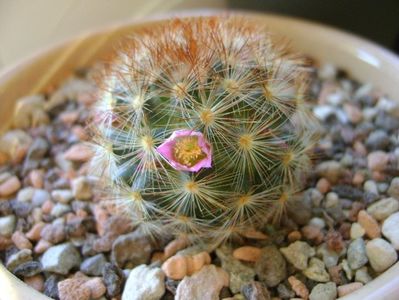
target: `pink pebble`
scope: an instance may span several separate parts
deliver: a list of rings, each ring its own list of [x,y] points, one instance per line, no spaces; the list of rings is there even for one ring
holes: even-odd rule
[[[321,192],[319,193],[325,194],[330,190],[331,186],[330,182],[326,179],[324,178],[320,178],[317,183],[316,186],[316,188]]]
[[[106,288],[104,284],[102,279],[98,277],[94,278],[93,278],[85,282],[84,285],[85,286],[89,288],[91,292],[91,298],[93,299],[97,299],[104,295],[106,291]]]
[[[42,239],[38,241],[38,242],[34,248],[34,252],[38,254],[44,253],[46,250],[52,246],[53,246],[53,244],[45,240]]]
[[[368,168],[373,171],[383,171],[386,167],[388,163],[389,159],[389,155],[386,152],[382,151],[375,151],[370,153],[369,153],[368,157],[367,155]]]
[[[6,197],[11,195],[18,191],[21,187],[21,183],[17,176],[12,176],[0,184],[0,197]]]
[[[93,152],[92,151],[88,146],[81,143],[82,144],[76,144],[70,147],[64,154],[64,158],[68,160],[80,162],[84,162],[89,160],[93,156]]]
[[[40,189],[43,188],[44,184],[44,171],[42,170],[34,169],[36,170],[32,170],[29,174],[29,178],[31,183],[33,187]]]
[[[41,222],[34,224],[32,228],[26,233],[26,237],[31,240],[33,241],[37,241],[40,239],[40,235],[41,231],[45,225],[45,223]]]
[[[40,292],[42,292],[44,289],[44,280],[42,275],[39,274],[31,277],[26,277],[24,278],[24,282],[36,290]]]
[[[377,221],[369,214],[364,210],[361,210],[358,215],[358,219],[357,220],[358,222],[365,231],[367,236],[373,239],[376,238],[381,237],[381,230],[379,225]]]
[[[21,250],[24,249],[32,249],[32,245],[31,243],[24,234],[20,231],[15,231],[12,235],[11,239],[16,247]]]
[[[42,212],[46,214],[50,214],[52,209],[54,205],[54,204],[51,200],[47,200],[43,203],[42,208]]]
[[[338,285],[337,291],[338,289],[338,296],[341,297],[342,297],[351,293],[359,289],[363,286],[363,283],[358,282],[355,282],[347,284],[339,286]]]

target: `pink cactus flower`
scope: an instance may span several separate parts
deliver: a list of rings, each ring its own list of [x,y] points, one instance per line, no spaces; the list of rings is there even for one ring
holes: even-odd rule
[[[212,153],[210,144],[205,139],[202,133],[188,129],[174,131],[171,136],[162,143],[157,149],[157,150],[168,162],[174,169],[184,171],[198,172],[202,168],[212,168]]]

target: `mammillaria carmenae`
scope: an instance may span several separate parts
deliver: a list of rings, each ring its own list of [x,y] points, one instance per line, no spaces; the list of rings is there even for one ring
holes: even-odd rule
[[[288,201],[300,188],[301,179],[309,164],[309,151],[313,145],[317,125],[305,104],[309,69],[302,57],[289,52],[285,43],[276,40],[262,27],[238,17],[208,17],[177,20],[136,33],[120,48],[101,78],[101,90],[95,112],[95,156],[92,162],[93,172],[108,188],[106,199],[115,201],[134,222],[153,232],[163,231],[206,239],[223,240],[232,234],[259,227],[281,215]]]

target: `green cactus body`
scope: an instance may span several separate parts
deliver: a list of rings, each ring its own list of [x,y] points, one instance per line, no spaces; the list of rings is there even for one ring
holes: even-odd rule
[[[213,17],[175,21],[132,36],[117,53],[101,79],[101,91],[95,113],[95,156],[92,162],[93,174],[99,176],[108,189],[107,199],[115,201],[132,220],[155,232],[163,231],[207,239],[222,240],[235,233],[258,228],[281,214],[292,194],[300,189],[301,179],[309,164],[309,151],[313,145],[317,125],[305,104],[308,68],[301,57],[289,53],[285,45],[275,41],[266,30],[239,18],[231,17]],[[172,156],[168,158],[161,150],[163,143],[177,134],[182,134],[163,148]]]

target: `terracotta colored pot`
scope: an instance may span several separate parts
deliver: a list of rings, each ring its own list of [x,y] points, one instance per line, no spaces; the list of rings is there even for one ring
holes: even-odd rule
[[[260,24],[264,24],[273,31],[287,37],[292,41],[292,46],[322,62],[330,62],[346,69],[355,78],[362,82],[370,82],[393,98],[399,101],[399,58],[381,47],[363,39],[328,27],[300,20],[280,16],[249,13],[241,13],[255,20]],[[90,32],[42,51],[2,72],[0,76],[0,118],[1,122],[0,129],[4,130],[11,120],[16,99],[22,96],[39,92],[50,85],[59,83],[76,68],[87,66],[101,58],[112,48],[116,41],[126,34],[140,28],[152,26],[164,20],[166,16],[159,16],[139,21],[117,24],[99,31]],[[364,300],[375,300],[379,299],[390,300],[399,299],[399,262],[370,283],[353,293],[340,299],[349,300],[359,299]],[[50,299],[35,291],[22,282],[0,265],[0,299],[9,300],[19,299],[28,300]],[[189,16],[216,14],[214,12],[196,11],[183,13],[183,16]]]

